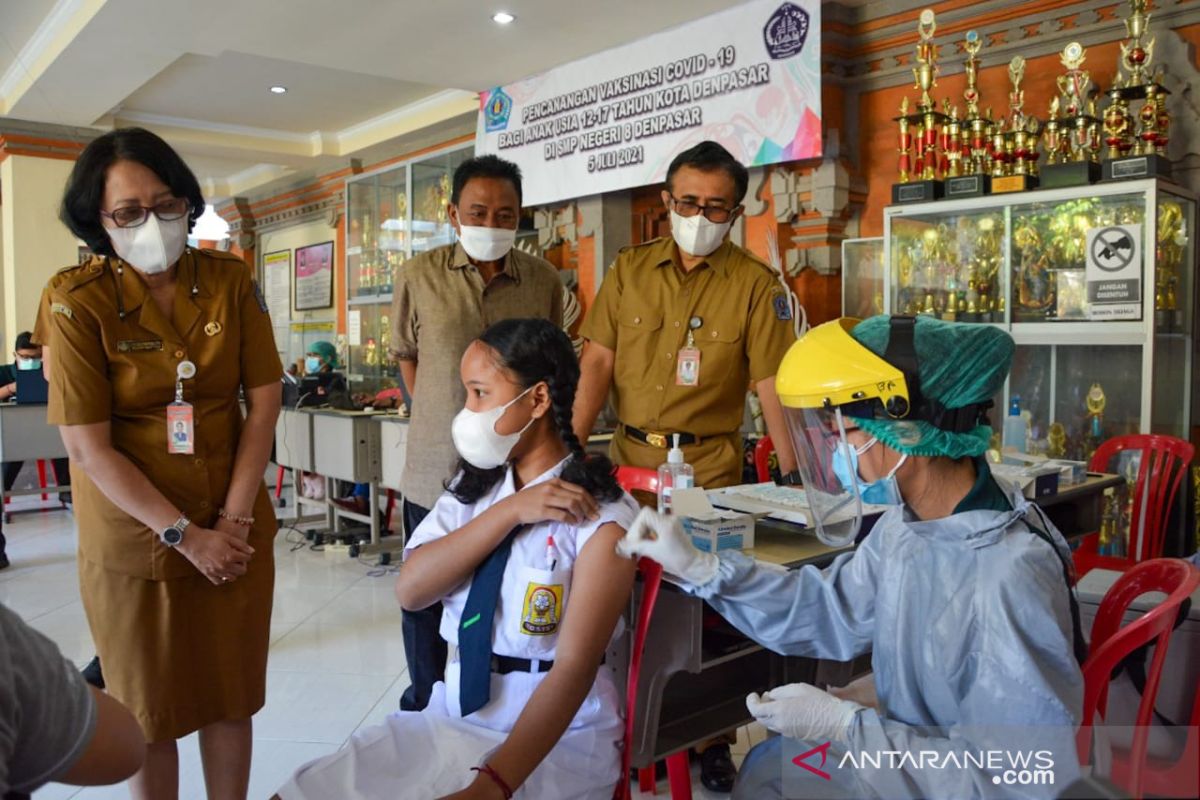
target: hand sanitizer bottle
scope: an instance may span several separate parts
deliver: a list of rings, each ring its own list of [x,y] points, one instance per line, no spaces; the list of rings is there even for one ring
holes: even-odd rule
[[[694,484],[694,474],[693,467],[684,461],[684,456],[679,444],[679,434],[673,434],[673,446],[669,451],[667,461],[658,467],[658,488],[657,503],[659,513],[672,514],[672,493],[675,488],[684,489],[692,488]]]
[[[1021,411],[1019,396],[1013,396],[1010,405],[1009,414],[1005,419],[1003,433],[1003,449],[1024,454],[1027,450],[1027,422]]]

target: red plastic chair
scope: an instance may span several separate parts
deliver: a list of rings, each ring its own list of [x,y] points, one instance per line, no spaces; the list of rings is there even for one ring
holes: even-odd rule
[[[657,470],[655,469],[627,466],[618,466],[615,475],[617,482],[628,492],[639,491],[656,494],[659,488],[658,483]]]
[[[1152,796],[1171,797],[1200,797],[1200,688],[1198,688],[1190,720],[1187,724],[1186,740],[1178,758],[1172,761],[1159,757],[1146,756],[1142,778],[1144,791]],[[1129,785],[1132,762],[1128,751],[1115,751],[1113,755],[1113,781],[1121,785]]]
[[[1143,777],[1150,724],[1171,633],[1178,611],[1184,601],[1200,584],[1200,571],[1184,561],[1176,559],[1152,559],[1135,565],[1119,578],[1102,600],[1093,623],[1089,657],[1083,666],[1084,686],[1083,718],[1077,736],[1077,747],[1081,766],[1091,762],[1092,728],[1097,714],[1103,717],[1107,710],[1107,695],[1111,674],[1119,662],[1142,645],[1154,642],[1155,649],[1137,715],[1132,747],[1128,755],[1125,788],[1136,798],[1141,798],[1145,787]],[[1147,592],[1162,592],[1168,595],[1163,602],[1133,622],[1121,627],[1123,618],[1131,602]]]
[[[1106,568],[1124,572],[1137,562],[1161,557],[1168,520],[1178,488],[1194,456],[1194,448],[1191,443],[1174,437],[1151,434],[1135,434],[1115,437],[1103,443],[1092,457],[1089,468],[1093,472],[1107,472],[1114,457],[1120,452],[1134,450],[1141,451],[1139,470],[1134,486],[1127,556],[1123,557],[1099,555],[1099,533],[1086,535],[1073,554],[1076,576],[1081,577],[1094,568]]]
[[[754,460],[757,478],[760,483],[771,481],[770,466],[770,457],[774,450],[774,446],[770,435],[761,437],[755,446],[754,451]]]
[[[643,576],[643,593],[633,638],[627,688],[624,747],[623,745],[621,775],[614,793],[614,800],[629,800],[631,795],[629,775],[638,683],[642,656],[651,616],[661,582],[662,567],[653,560],[639,559],[639,569]],[[687,750],[669,755],[666,759],[671,800],[691,800],[691,777]],[[640,491],[657,494],[658,488],[657,470],[619,465],[616,471],[616,480],[627,492]],[[651,766],[638,770],[639,791],[656,793],[655,768]]]

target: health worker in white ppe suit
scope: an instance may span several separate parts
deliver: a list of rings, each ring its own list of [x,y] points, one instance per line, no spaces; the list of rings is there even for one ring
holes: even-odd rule
[[[881,316],[862,321],[845,318],[814,328],[792,346],[779,369],[777,383],[818,536],[828,544],[852,544],[860,528],[863,502],[890,505],[854,551],[841,554],[824,570],[809,566],[790,572],[736,552],[704,553],[694,548],[675,519],[645,510],[617,546],[621,555],[656,559],[687,591],[704,599],[748,636],[778,653],[842,661],[871,651],[877,704],[867,707],[806,684],[789,684],[746,699],[749,710],[764,726],[777,733],[748,754],[733,794],[735,798],[822,797],[938,798],[1053,797],[1079,775],[1073,734],[1081,713],[1083,683],[1079,662],[1085,652],[1069,578],[1069,550],[1061,535],[1021,493],[998,485],[984,457],[991,433],[985,415],[1008,372],[1014,348],[1010,335],[992,326],[948,323],[936,319]],[[1021,768],[1051,773],[1053,785],[1019,785]]]

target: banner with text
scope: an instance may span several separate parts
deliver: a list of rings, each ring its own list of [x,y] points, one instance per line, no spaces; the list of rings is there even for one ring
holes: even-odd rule
[[[524,205],[535,205],[663,181],[672,157],[703,140],[715,140],[748,166],[811,158],[821,155],[820,54],[820,6],[818,0],[757,0],[562,66],[545,73],[482,93],[476,141],[477,154],[492,153],[518,164],[523,172]]]

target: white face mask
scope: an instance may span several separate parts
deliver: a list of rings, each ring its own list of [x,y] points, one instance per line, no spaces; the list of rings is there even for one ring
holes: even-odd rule
[[[516,229],[511,229],[462,225],[459,234],[460,241],[468,256],[478,261],[490,262],[500,260],[512,249],[516,235]]]
[[[530,387],[506,404],[479,413],[465,408],[458,413],[452,423],[452,440],[461,457],[475,467],[485,470],[493,469],[506,463],[512,450],[518,442],[521,436],[534,422],[533,416],[519,432],[507,435],[496,433],[495,425],[507,409],[527,394],[534,387]]]
[[[683,217],[672,209],[670,213],[672,235],[679,248],[690,255],[701,257],[709,255],[720,246],[731,227],[733,220],[722,223],[712,223],[701,212],[691,217]]]
[[[177,220],[161,221],[153,212],[142,225],[131,228],[108,228],[107,232],[118,256],[144,274],[151,275],[164,272],[180,258],[186,246],[188,230],[188,215]]]

